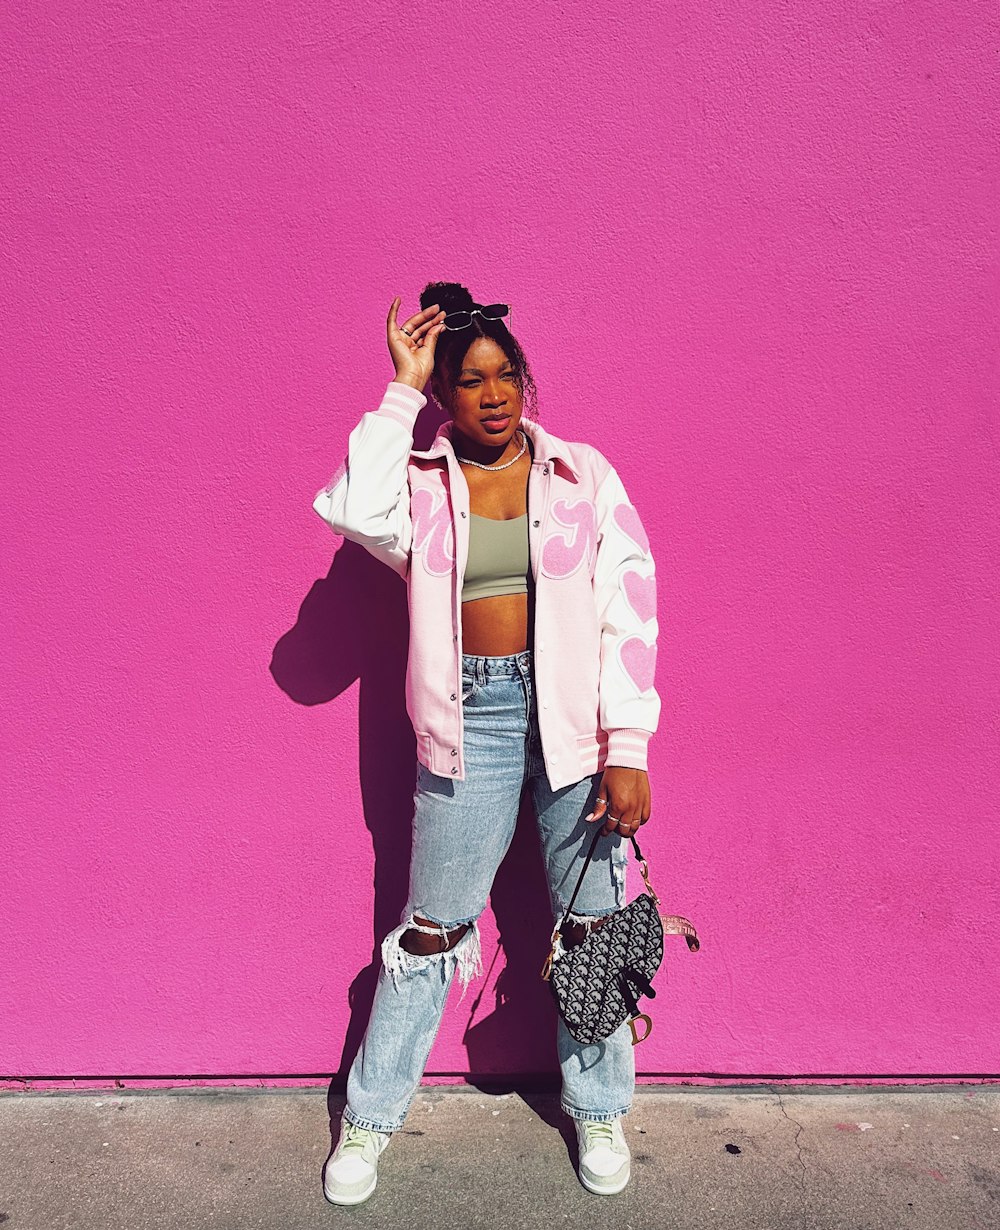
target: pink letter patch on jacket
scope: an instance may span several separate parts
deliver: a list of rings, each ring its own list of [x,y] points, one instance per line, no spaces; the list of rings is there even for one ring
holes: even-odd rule
[[[573,574],[586,558],[588,569],[592,571],[597,545],[597,533],[595,505],[591,500],[583,499],[572,501],[561,499],[553,502],[549,513],[559,527],[547,536],[543,545],[541,567],[545,575],[554,578],[564,578]]]
[[[455,558],[454,530],[445,495],[438,497],[425,488],[419,488],[412,493],[410,510],[412,523],[412,551],[420,554],[427,572],[437,576],[450,575]]]

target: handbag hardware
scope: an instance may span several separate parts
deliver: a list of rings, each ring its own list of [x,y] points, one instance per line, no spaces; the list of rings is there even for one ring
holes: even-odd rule
[[[583,941],[570,950],[562,946],[562,934],[603,831],[599,826],[595,833],[568,906],[552,932],[551,948],[541,971],[542,978],[550,983],[559,1009],[570,1032],[582,1042],[594,1041],[607,1035],[592,1017],[604,1015],[603,1029],[608,1030],[608,1010],[615,1027],[629,1018],[633,1046],[649,1037],[653,1022],[638,1006],[640,995],[656,998],[650,981],[662,960],[662,934],[683,934],[692,953],[701,947],[696,930],[687,917],[659,914],[660,900],[650,882],[648,865],[633,834],[631,839],[650,904],[644,905],[642,895],[624,908],[602,918],[600,927],[588,932]],[[567,959],[572,973],[553,982],[553,964]],[[611,919],[616,938],[602,937],[601,930]],[[633,945],[634,939],[640,947],[630,955],[621,948]],[[645,1022],[645,1032],[639,1037],[636,1027],[637,1021]],[[619,1005],[608,1009],[609,996]],[[617,971],[613,968],[616,961],[621,963]]]

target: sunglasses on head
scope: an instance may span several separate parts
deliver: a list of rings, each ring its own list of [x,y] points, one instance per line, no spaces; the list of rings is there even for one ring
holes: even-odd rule
[[[458,330],[471,325],[473,315],[480,314],[484,319],[493,320],[498,320],[508,315],[512,316],[511,306],[504,303],[497,303],[475,308],[446,313],[445,328],[449,330]]]

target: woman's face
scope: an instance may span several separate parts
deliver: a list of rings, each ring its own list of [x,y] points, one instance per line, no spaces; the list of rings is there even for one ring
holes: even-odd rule
[[[484,446],[502,448],[511,440],[520,422],[522,409],[522,397],[514,378],[515,371],[501,347],[493,339],[477,336],[465,355],[453,394],[453,419],[455,426],[468,440]]]

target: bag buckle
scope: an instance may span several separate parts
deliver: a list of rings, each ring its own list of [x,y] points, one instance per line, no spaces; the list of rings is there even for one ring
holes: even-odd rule
[[[650,882],[648,864],[645,859],[639,859],[638,863],[644,884],[645,888],[657,907],[660,905],[660,900]]]
[[[560,930],[558,925],[553,931],[551,938],[551,948],[543,966],[541,972],[542,979],[546,981],[550,980],[552,966],[556,958],[557,951],[557,947],[560,937]]]

